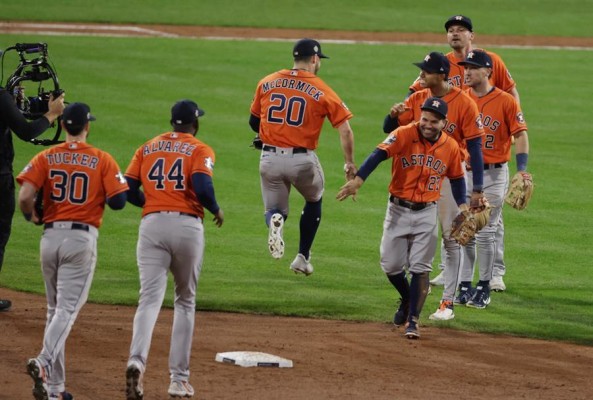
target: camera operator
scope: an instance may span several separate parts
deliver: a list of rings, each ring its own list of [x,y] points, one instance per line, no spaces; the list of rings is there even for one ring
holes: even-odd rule
[[[3,263],[5,250],[11,231],[12,220],[15,210],[15,186],[13,174],[14,147],[13,147],[11,131],[15,133],[21,140],[28,141],[37,137],[47,130],[50,126],[62,113],[65,107],[64,102],[64,93],[55,100],[51,95],[48,105],[48,112],[42,117],[30,122],[22,115],[10,93],[0,86],[0,271]],[[11,301],[0,299],[0,311],[8,310],[11,305]]]

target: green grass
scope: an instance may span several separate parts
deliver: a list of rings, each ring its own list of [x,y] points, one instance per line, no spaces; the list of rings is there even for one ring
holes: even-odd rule
[[[290,65],[290,43],[277,42],[69,37],[0,36],[0,43],[47,40],[68,101],[88,101],[96,118],[89,141],[112,154],[124,170],[137,146],[168,128],[170,106],[180,98],[193,98],[206,110],[199,136],[216,150],[217,160],[214,179],[218,200],[225,212],[225,225],[218,230],[207,216],[205,262],[199,285],[198,305],[200,309],[388,322],[398,298],[379,268],[379,250],[390,172],[386,162],[375,171],[359,194],[357,202],[337,202],[334,197],[342,183],[342,161],[337,132],[326,125],[320,141],[319,154],[327,177],[323,219],[313,250],[314,275],[307,278],[293,275],[287,268],[297,250],[299,213],[304,201],[294,192],[291,198],[291,214],[285,228],[286,256],[282,261],[273,260],[267,252],[258,173],[258,153],[248,147],[253,136],[248,124],[249,106],[257,81],[266,74]],[[492,305],[485,311],[456,308],[457,318],[443,325],[454,328],[571,341],[593,346],[593,275],[590,271],[593,216],[590,159],[593,137],[588,118],[589,93],[585,84],[593,58],[593,52],[498,49],[518,82],[529,130],[532,153],[528,162],[536,183],[534,202],[523,212],[505,208],[507,239],[508,292],[493,295]],[[356,114],[352,122],[356,137],[356,157],[358,165],[383,137],[381,120],[393,102],[401,98],[418,71],[410,63],[419,60],[432,48],[415,46],[328,44],[323,48],[332,58],[324,62],[320,73]],[[138,289],[135,250],[140,210],[130,205],[120,212],[106,211],[99,241],[99,261],[89,300],[103,303],[136,304]],[[38,252],[40,228],[26,223],[17,212],[0,284],[14,289],[43,293]],[[40,148],[16,141],[15,170],[19,171]],[[424,323],[439,303],[439,289],[426,302],[422,318]],[[170,286],[165,304],[173,303]],[[7,58],[4,72],[12,70]]]
[[[443,32],[444,21],[451,15],[462,13],[471,17],[478,33],[513,35],[573,36],[586,37],[593,36],[593,28],[589,22],[593,17],[593,0],[567,0],[560,2],[552,0],[498,0],[487,4],[470,0],[448,1],[430,0],[419,2],[384,0],[330,0],[322,1],[302,0],[298,2],[263,0],[254,0],[243,2],[232,0],[130,0],[126,1],[108,0],[97,2],[86,0],[76,1],[68,0],[16,2],[11,0],[0,0],[3,18],[7,20],[136,23],[170,24],[216,26],[230,26],[278,28],[311,29],[410,32]]]

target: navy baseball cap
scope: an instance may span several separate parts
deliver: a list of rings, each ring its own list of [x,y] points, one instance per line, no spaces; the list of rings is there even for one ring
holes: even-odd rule
[[[76,102],[68,105],[63,111],[62,120],[66,126],[71,127],[81,127],[85,125],[90,121],[94,121],[97,119],[92,115],[90,113],[90,108],[87,104],[83,103]]]
[[[443,118],[440,119],[446,119],[448,110],[448,107],[446,102],[440,98],[436,97],[430,97],[425,101],[421,107],[421,110],[428,111],[435,113]]]
[[[444,74],[448,76],[450,69],[450,63],[446,56],[439,52],[432,52],[426,56],[422,62],[418,63],[412,63],[421,69],[430,73],[435,73]]]
[[[460,65],[472,65],[483,68],[492,68],[493,63],[491,57],[485,52],[481,50],[471,50],[467,55],[465,60],[458,63]]]
[[[450,17],[446,22],[444,26],[445,26],[446,31],[448,31],[449,27],[455,25],[459,25],[463,26],[469,30],[469,31],[473,32],[473,26],[472,22],[470,18],[462,15],[457,15]]]
[[[197,120],[198,117],[204,115],[205,111],[199,108],[197,104],[193,101],[188,99],[179,101],[172,107],[171,112],[171,123],[177,125],[183,125],[192,123]]]
[[[305,38],[296,42],[293,49],[293,57],[305,57],[310,56],[317,55],[321,58],[330,58],[325,55],[321,52],[321,47],[318,41],[309,38]]]

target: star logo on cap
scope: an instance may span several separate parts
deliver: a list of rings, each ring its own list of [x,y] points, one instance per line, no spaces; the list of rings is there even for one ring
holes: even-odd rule
[[[459,15],[454,18],[459,21],[462,20],[463,20],[463,16]]]
[[[472,52],[468,53],[467,57],[468,59],[472,59],[474,55],[474,54],[475,53]]]
[[[313,49],[316,54],[317,52],[318,54],[319,50],[318,46],[314,46],[314,47]]]
[[[431,55],[427,55],[424,59],[425,62],[427,62],[431,59],[430,56]]]
[[[436,108],[439,108],[441,104],[439,101],[435,100],[432,102],[432,106]]]

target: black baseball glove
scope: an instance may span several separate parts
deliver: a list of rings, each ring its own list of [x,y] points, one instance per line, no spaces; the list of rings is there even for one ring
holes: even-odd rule
[[[35,212],[39,219],[39,222],[36,223],[36,225],[41,225],[42,223],[44,210],[43,207],[43,188],[39,188],[41,189],[37,192],[34,202],[34,208]]]
[[[263,147],[263,143],[259,137],[260,136],[255,136],[253,140],[252,139],[252,143],[250,146],[257,150],[261,150]]]

